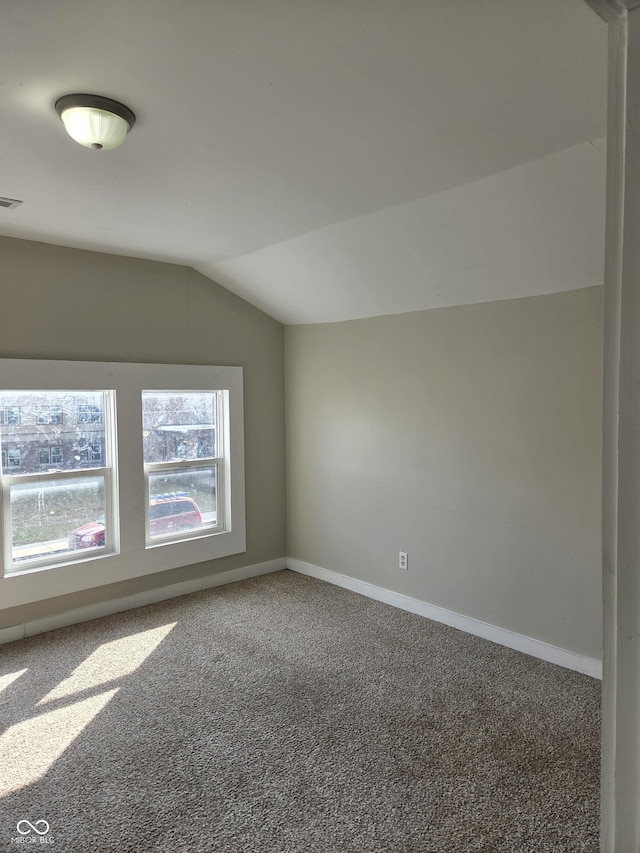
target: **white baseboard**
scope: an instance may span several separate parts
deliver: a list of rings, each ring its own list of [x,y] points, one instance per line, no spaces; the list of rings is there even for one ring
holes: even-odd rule
[[[6,628],[0,630],[0,645],[24,638],[24,625],[17,625]]]
[[[557,665],[597,678],[602,678],[602,662],[544,642],[476,619],[364,581],[293,558],[287,558],[286,565],[290,570],[317,578],[342,587],[376,600],[461,630],[471,634]]]
[[[205,589],[238,581],[281,570],[287,566],[285,558],[277,559],[195,579],[153,589],[121,598],[98,603],[51,616],[2,629],[0,629],[0,644],[6,643],[60,628],[143,606]]]

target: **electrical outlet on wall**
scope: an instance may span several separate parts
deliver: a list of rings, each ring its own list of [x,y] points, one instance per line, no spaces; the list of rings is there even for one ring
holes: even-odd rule
[[[399,551],[399,561],[398,565],[399,569],[404,570],[408,570],[408,552]]]

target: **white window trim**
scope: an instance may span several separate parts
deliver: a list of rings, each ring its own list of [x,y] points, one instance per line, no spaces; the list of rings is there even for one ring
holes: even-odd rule
[[[0,577],[0,598],[6,607],[17,606],[39,600],[244,552],[246,548],[243,395],[243,371],[241,367],[220,367],[205,365],[176,365],[0,359],[0,389],[20,391],[108,389],[115,391],[118,477],[114,477],[114,499],[119,508],[113,523],[116,553],[96,555],[79,561],[73,558],[46,569],[30,568]],[[220,390],[228,392],[224,415],[225,455],[223,496],[226,525],[223,531],[204,532],[202,536],[149,548],[145,544],[145,508],[147,500],[142,454],[142,389],[187,391]]]

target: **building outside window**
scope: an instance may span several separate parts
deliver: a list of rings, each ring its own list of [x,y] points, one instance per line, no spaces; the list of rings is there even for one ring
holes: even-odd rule
[[[0,406],[0,412],[5,412],[4,419],[0,420],[4,449],[10,441],[18,451],[13,457],[13,465],[8,462],[4,467],[21,467],[24,473],[36,473],[48,465],[56,469],[63,467],[68,471],[80,467],[93,467],[101,464],[105,457],[105,434],[102,403],[86,402],[95,398],[91,392],[69,392],[58,396],[59,404],[45,403],[47,392],[16,393],[2,392],[2,397],[17,404]]]

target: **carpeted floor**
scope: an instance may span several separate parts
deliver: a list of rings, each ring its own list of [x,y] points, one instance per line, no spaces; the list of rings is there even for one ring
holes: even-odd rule
[[[198,853],[425,853],[598,851],[600,683],[311,578],[285,571],[59,630],[0,648],[0,715],[5,731],[0,740],[0,850],[51,849],[64,853],[79,851],[162,851]]]

